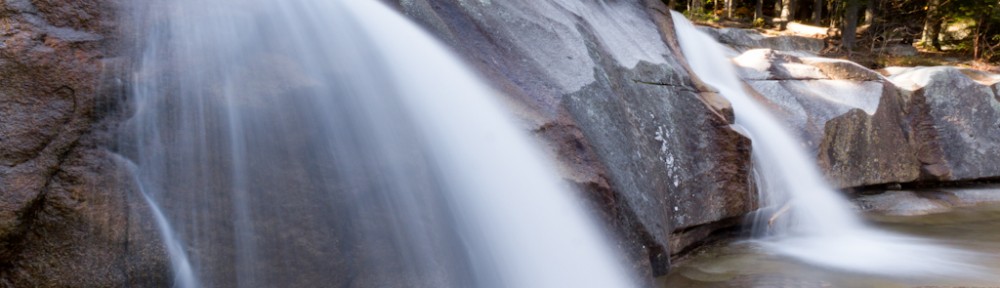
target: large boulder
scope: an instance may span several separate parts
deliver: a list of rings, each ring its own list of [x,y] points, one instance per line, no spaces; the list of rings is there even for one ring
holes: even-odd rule
[[[769,105],[793,131],[798,131],[804,146],[816,155],[820,166],[835,185],[841,187],[852,187],[915,181],[919,173],[919,165],[903,127],[900,98],[894,86],[878,74],[853,62],[815,57],[800,57],[784,52],[767,49],[748,50],[734,59],[741,77],[755,90],[763,102]]]
[[[995,84],[992,76],[973,73],[974,78],[969,78],[969,72],[953,67],[920,67],[908,69],[889,69],[890,79],[900,88],[910,134],[915,141],[914,146],[922,167],[921,179],[939,181],[957,181],[1000,177],[1000,107]]]
[[[441,1],[414,0],[400,1],[399,8],[449,44],[475,66],[484,77],[511,99],[526,127],[541,137],[558,160],[563,176],[581,189],[620,237],[618,246],[626,250],[635,269],[648,275],[659,275],[666,272],[671,255],[684,251],[713,232],[754,208],[749,172],[749,140],[730,129],[731,109],[723,98],[695,87],[704,87],[688,73],[673,38],[672,22],[661,1],[601,3],[561,1]]]
[[[104,74],[117,48],[116,2],[101,0],[67,1],[57,0],[10,0],[0,4],[0,94],[0,236],[0,287],[101,287],[161,285],[166,282],[167,263],[148,208],[142,198],[126,185],[119,185],[128,174],[112,154],[103,148],[113,139],[94,126],[107,114],[100,104],[115,101],[106,97],[116,90],[114,77]]]

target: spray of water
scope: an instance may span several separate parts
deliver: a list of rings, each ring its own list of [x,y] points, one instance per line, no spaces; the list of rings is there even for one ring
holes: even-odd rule
[[[138,12],[146,24],[134,81],[135,117],[129,122],[137,140],[122,146],[135,146],[136,169],[152,203],[163,207],[160,224],[171,247],[185,245],[181,254],[172,252],[178,287],[323,287],[335,283],[355,287],[628,287],[632,283],[603,236],[522,131],[511,123],[488,89],[438,42],[378,1],[338,0],[179,0],[153,1]]]
[[[761,207],[775,213],[783,213],[769,223],[756,223],[763,229],[768,229],[770,237],[761,243],[780,254],[791,256],[809,263],[850,271],[906,277],[934,276],[983,278],[987,274],[971,263],[975,255],[920,240],[875,230],[867,226],[852,211],[848,202],[825,181],[816,165],[791,133],[762,105],[745,92],[732,63],[725,55],[723,47],[697,28],[681,14],[673,12],[672,16],[682,51],[693,72],[705,83],[715,88],[732,103],[736,116],[736,123],[747,131],[753,142],[753,156],[762,200]]]

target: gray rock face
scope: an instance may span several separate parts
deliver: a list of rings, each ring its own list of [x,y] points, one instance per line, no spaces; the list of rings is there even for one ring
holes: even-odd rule
[[[575,1],[400,1],[398,7],[422,23],[464,55],[500,90],[511,96],[511,106],[519,111],[526,127],[548,141],[549,149],[558,158],[564,176],[587,196],[616,231],[636,270],[651,274],[665,274],[671,255],[694,244],[714,229],[713,223],[728,223],[754,207],[749,180],[749,141],[729,128],[733,110],[723,98],[694,88],[700,85],[688,75],[672,41],[670,21],[661,2],[596,5]],[[0,158],[0,259],[0,286],[31,287],[67,287],[164,286],[169,284],[169,266],[150,210],[141,197],[124,160],[107,150],[119,116],[121,99],[112,99],[118,87],[107,68],[119,47],[116,26],[118,3],[113,0],[19,0],[5,2],[0,68],[5,76],[0,83]],[[696,227],[700,232],[674,236]]]
[[[877,48],[880,53],[886,53],[890,55],[899,56],[914,56],[918,55],[918,51],[915,47],[911,45],[894,44],[884,47]]]
[[[911,137],[915,140],[916,151],[922,165],[922,178],[932,180],[967,180],[1000,176],[1000,106],[995,89],[974,80],[958,69],[951,67],[929,67],[904,70],[889,77],[895,84],[900,87]]]
[[[691,79],[672,40],[672,23],[661,2],[636,3],[617,2],[598,5],[575,1],[414,1],[401,1],[401,9],[450,44],[500,90],[512,98],[527,126],[543,138],[559,161],[564,177],[582,189],[621,237],[619,246],[627,250],[635,269],[659,276],[667,271],[670,255],[688,247],[702,238],[671,236],[687,229],[742,215],[756,205],[749,192],[749,141],[728,127],[732,118],[728,103],[709,94],[698,94],[696,80]]]
[[[816,153],[820,165],[834,184],[840,187],[850,187],[917,180],[919,166],[902,127],[902,121],[898,94],[892,84],[874,72],[851,62],[839,60],[810,57],[798,57],[787,53],[766,49],[749,50],[734,59],[742,78],[763,97],[763,101],[775,110],[793,131],[798,131],[804,146]]]
[[[701,29],[709,34],[719,42],[732,48],[742,53],[748,50],[763,48],[796,53],[801,54],[817,54],[826,46],[822,39],[798,36],[767,36],[750,29],[730,28],[721,28],[701,27]]]
[[[840,187],[853,187],[913,181],[919,176],[919,164],[906,136],[901,129],[899,117],[899,106],[896,91],[891,88],[884,88],[882,100],[878,111],[872,116],[859,109],[851,110],[841,116],[832,119],[825,124],[824,137],[818,149],[818,163],[826,172],[831,181]]]
[[[967,68],[956,68],[963,74],[970,78],[978,83],[985,85],[991,85],[1000,84],[1000,75],[990,73],[984,71]]]
[[[4,116],[4,122],[0,124],[0,146],[5,147],[0,153],[0,165],[9,166],[15,166],[38,156],[47,145],[54,140],[60,129],[70,118],[75,107],[73,92],[70,88],[61,88],[36,97],[20,99],[11,99],[0,104],[0,112]],[[26,94],[21,90],[25,87],[9,86],[4,86],[0,94],[5,95]],[[13,72],[7,80],[13,82],[25,82],[31,80],[25,79],[30,74]]]
[[[94,126],[105,117],[103,108],[116,88],[103,84],[102,74],[117,46],[115,21],[116,2],[100,0],[68,1],[54,0],[16,0],[0,4],[3,15],[0,51],[0,154],[0,260],[0,287],[101,287],[166,285],[169,269],[148,208],[132,189],[120,184],[128,175],[107,151],[101,147],[111,140]]]
[[[805,146],[816,152],[820,165],[835,184],[841,187],[852,187],[921,180],[956,181],[1000,177],[1000,146],[996,144],[1000,137],[1000,104],[997,100],[997,84],[1000,80],[996,75],[973,70],[950,68],[888,68],[885,73],[893,75],[888,79],[852,62],[814,57],[798,57],[792,54],[765,49],[747,51],[733,60],[740,68],[740,75],[795,131],[799,131]]]
[[[854,203],[858,210],[864,211],[870,213],[875,213],[894,216],[913,216],[947,212],[951,210],[950,204],[942,199],[947,199],[949,195],[938,192],[920,191],[922,192],[906,191],[888,191],[883,193],[875,195],[865,196],[855,199]]]
[[[976,188],[919,189],[921,190],[887,191],[878,194],[862,196],[854,200],[858,209],[864,212],[890,216],[911,216],[932,214],[952,211],[956,208],[967,207],[1000,201],[1000,187],[994,186],[985,186]]]
[[[803,138],[803,145],[815,151],[820,164],[832,182],[841,187],[855,187],[899,182],[926,181],[956,181],[1000,177],[998,146],[1000,123],[999,76],[974,70],[951,68],[888,68],[883,71],[893,76],[887,79],[870,70],[848,61],[810,57],[766,49],[748,50],[734,59],[741,77]]]
[[[998,101],[1000,101],[1000,83],[998,83],[991,86],[994,92],[995,98]]]

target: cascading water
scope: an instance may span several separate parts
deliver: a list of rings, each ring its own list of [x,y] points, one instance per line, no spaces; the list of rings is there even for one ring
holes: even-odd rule
[[[139,169],[134,163],[126,159],[116,159],[123,164],[133,177],[133,180],[144,200],[150,207],[159,230],[164,240],[166,251],[171,260],[171,268],[174,274],[173,280],[176,287],[197,287],[187,255],[183,250],[182,244],[176,238],[166,217],[153,200],[145,187],[143,187],[141,179],[139,179]]]
[[[521,132],[507,118],[491,97],[492,93],[431,37],[377,1],[329,0],[180,0],[145,3],[135,18],[146,21],[133,81],[134,117],[127,125],[134,135],[125,137],[126,154],[135,160],[142,186],[169,221],[168,245],[183,246],[190,262],[175,264],[175,270],[190,266],[191,275],[174,286],[258,287],[631,287],[630,279],[596,228]]]
[[[851,210],[847,200],[838,195],[822,177],[817,166],[786,128],[762,105],[745,92],[732,63],[725,55],[723,47],[706,34],[700,31],[680,13],[672,12],[678,41],[690,67],[702,81],[716,89],[732,103],[736,116],[736,123],[747,131],[753,142],[753,156],[762,198],[761,206],[773,211],[788,210],[784,216],[765,220],[779,220],[773,223],[755,223],[770,230],[771,237],[762,243],[778,253],[791,256],[809,263],[857,272],[906,277],[930,276],[935,277],[962,277],[985,278],[990,276],[971,263],[974,255],[923,241],[875,230],[866,226]]]

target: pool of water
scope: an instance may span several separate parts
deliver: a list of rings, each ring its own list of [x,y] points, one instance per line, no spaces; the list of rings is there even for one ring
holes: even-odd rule
[[[1000,202],[973,207],[957,208],[950,212],[919,216],[895,216],[867,215],[868,221],[883,229],[936,242],[942,245],[963,250],[968,257],[964,264],[979,272],[976,277],[962,276],[904,277],[833,270],[828,268],[809,265],[790,258],[779,256],[769,252],[757,241],[741,241],[704,248],[685,259],[667,275],[658,279],[660,287],[883,287],[981,287],[1000,288]]]

